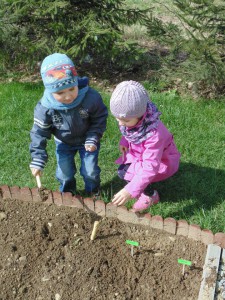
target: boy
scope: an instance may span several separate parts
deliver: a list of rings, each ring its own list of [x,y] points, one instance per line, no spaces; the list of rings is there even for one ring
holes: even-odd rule
[[[56,177],[60,184],[60,192],[67,192],[76,193],[76,180],[74,177],[76,173],[76,166],[74,161],[74,157],[78,151],[81,161],[80,174],[82,175],[85,185],[85,191],[89,194],[99,194],[100,184],[100,169],[98,165],[98,158],[100,146],[100,140],[106,128],[106,122],[108,113],[100,95],[97,91],[88,86],[88,79],[85,77],[79,79],[74,65],[70,58],[64,54],[55,53],[46,57],[43,61],[41,67],[41,74],[45,90],[42,98],[37,104],[34,110],[34,123],[30,134],[31,138],[30,151],[32,158],[30,166],[31,171],[34,176],[40,175],[44,168],[48,158],[46,150],[47,142],[53,133],[56,146],[56,156],[57,162]]]

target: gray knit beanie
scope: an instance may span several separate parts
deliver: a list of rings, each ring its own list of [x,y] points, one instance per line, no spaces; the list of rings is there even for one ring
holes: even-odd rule
[[[147,106],[147,102],[150,101],[148,94],[143,86],[139,83],[135,81],[123,81],[117,85],[115,89],[112,94],[110,101],[110,110],[114,117],[119,118],[138,118],[144,115],[146,111]]]

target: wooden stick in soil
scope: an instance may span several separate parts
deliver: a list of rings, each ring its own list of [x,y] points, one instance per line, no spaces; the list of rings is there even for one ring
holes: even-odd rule
[[[102,218],[101,219],[94,222],[93,230],[92,231],[91,238],[89,238],[93,241],[95,239],[96,235],[98,229],[100,224],[104,221],[105,221],[106,218],[104,217]]]
[[[36,177],[37,185],[39,189],[42,187],[40,177],[40,175],[37,175]]]
[[[99,224],[100,224],[100,221],[95,221],[94,224],[91,236],[90,240],[91,238],[92,242],[95,238]]]
[[[36,178],[36,180],[38,188],[38,192],[40,197],[42,201],[46,201],[48,199],[49,193],[46,189],[42,187],[40,176],[41,175],[37,175]]]

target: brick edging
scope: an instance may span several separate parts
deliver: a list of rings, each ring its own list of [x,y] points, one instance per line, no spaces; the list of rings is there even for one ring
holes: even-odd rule
[[[2,185],[0,188],[0,199],[16,199],[26,201],[41,202],[49,204],[53,203],[59,206],[65,206],[81,208],[89,212],[93,212],[100,216],[114,217],[124,222],[149,226],[153,228],[160,229],[175,235],[181,235],[194,240],[202,242],[207,245],[211,244],[215,244],[225,249],[225,233],[221,232],[213,234],[211,230],[205,229],[201,229],[199,225],[193,224],[188,224],[188,222],[184,220],[179,220],[177,221],[173,218],[166,218],[164,219],[158,215],[153,216],[149,213],[145,214],[135,213],[129,210],[124,206],[115,207],[111,202],[107,204],[101,200],[93,201],[93,198],[84,198],[73,196],[70,192],[62,193],[55,191],[46,190],[45,192],[47,195],[45,201],[42,201],[40,194],[37,188],[21,187],[16,186],[10,187],[7,185]]]

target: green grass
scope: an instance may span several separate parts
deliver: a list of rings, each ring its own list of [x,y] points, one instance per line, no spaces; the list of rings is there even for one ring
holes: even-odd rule
[[[224,121],[225,109],[223,102],[183,99],[173,91],[167,93],[151,94],[152,98],[162,113],[161,119],[173,134],[177,145],[181,153],[181,159],[180,168],[176,175],[165,181],[154,184],[161,196],[161,202],[148,210],[154,215],[158,214],[165,218],[170,217],[177,219],[184,219],[191,223],[197,224],[204,228],[210,229],[214,232],[225,231],[225,220],[224,216],[225,206],[225,149],[224,145],[225,135],[225,125]],[[0,113],[0,185],[36,187],[36,182],[29,169],[30,158],[29,149],[30,138],[29,134],[33,121],[33,110],[43,91],[42,85],[35,83],[9,83],[0,85],[1,108]],[[102,140],[99,161],[102,171],[101,175],[102,181],[103,196],[104,201],[110,201],[112,195],[125,185],[117,177],[117,167],[114,162],[119,155],[118,146],[120,135],[115,119],[109,114],[107,129]],[[48,145],[49,160],[42,178],[42,185],[52,190],[58,190],[58,183],[55,178],[55,169],[56,165],[54,141],[52,139]],[[100,91],[107,106],[109,107],[110,94]],[[78,174],[78,189],[83,190],[83,182]],[[79,159],[75,160],[79,169]],[[151,86],[145,85],[147,89],[151,90]]]

